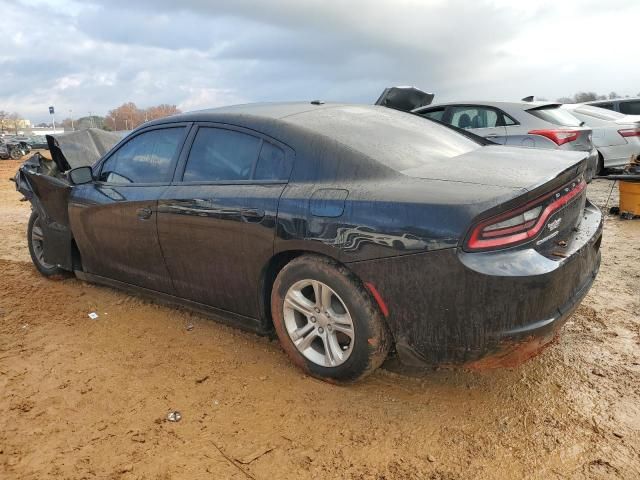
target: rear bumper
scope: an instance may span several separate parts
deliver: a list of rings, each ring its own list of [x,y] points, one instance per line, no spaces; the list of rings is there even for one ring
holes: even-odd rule
[[[388,322],[393,333],[400,362],[409,367],[450,364],[462,364],[476,368],[513,365],[534,355],[554,338],[558,330],[589,290],[599,269],[602,228],[602,215],[596,207],[588,203],[580,227],[564,250],[564,258],[549,258],[532,249],[478,253],[469,253],[454,249],[357,263],[349,266],[365,281],[373,283],[388,307]]]
[[[587,183],[590,183],[597,172],[598,164],[599,157],[598,152],[594,147],[589,153],[587,160],[587,165],[585,174]]]

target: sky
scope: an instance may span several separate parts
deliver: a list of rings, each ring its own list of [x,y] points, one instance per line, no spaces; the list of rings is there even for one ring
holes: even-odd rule
[[[386,86],[412,85],[436,94],[435,101],[472,100],[516,100],[528,95],[553,99],[582,91],[635,95],[640,92],[640,64],[636,57],[640,0],[421,0],[230,0],[224,1],[208,0],[0,0],[2,24],[0,39],[0,110],[15,112],[35,122],[49,121],[48,105],[55,105],[57,119],[100,114],[131,100],[142,108],[162,103],[175,104],[184,111],[258,101],[312,100],[373,103]]]

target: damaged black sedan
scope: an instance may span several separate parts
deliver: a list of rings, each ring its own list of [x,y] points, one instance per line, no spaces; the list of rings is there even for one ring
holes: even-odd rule
[[[410,367],[449,364],[476,366],[505,365],[531,356],[551,340],[591,286],[600,265],[601,212],[586,199],[585,153],[533,150],[492,145],[458,133],[438,123],[382,107],[312,102],[237,106],[178,115],[144,124],[102,155],[99,148],[79,148],[63,138],[49,140],[53,163],[42,159],[25,163],[16,176],[17,187],[34,205],[27,234],[33,263],[47,277],[72,272],[79,278],[137,292],[209,313],[228,323],[263,334],[275,332],[292,361],[312,375],[337,382],[355,381],[374,370],[389,356]]]

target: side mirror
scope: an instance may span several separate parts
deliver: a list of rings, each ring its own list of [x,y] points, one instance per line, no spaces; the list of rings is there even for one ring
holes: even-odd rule
[[[73,169],[69,171],[68,176],[69,179],[73,185],[79,185],[88,183],[93,181],[93,174],[91,166],[82,166]]]

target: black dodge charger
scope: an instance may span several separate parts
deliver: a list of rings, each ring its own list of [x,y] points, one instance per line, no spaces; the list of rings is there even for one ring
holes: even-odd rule
[[[34,264],[46,277],[73,271],[80,279],[135,291],[208,313],[231,324],[265,334],[274,331],[293,362],[314,376],[338,382],[355,381],[377,368],[389,355],[409,367],[460,364],[479,368],[513,364],[536,353],[553,339],[562,324],[590,288],[599,268],[602,215],[586,198],[585,154],[493,146],[432,121],[383,107],[312,102],[246,105],[183,114],[147,123],[123,139],[90,166],[71,165],[55,139],[50,144],[54,162],[26,162],[16,176],[17,187],[33,204],[27,239]]]

